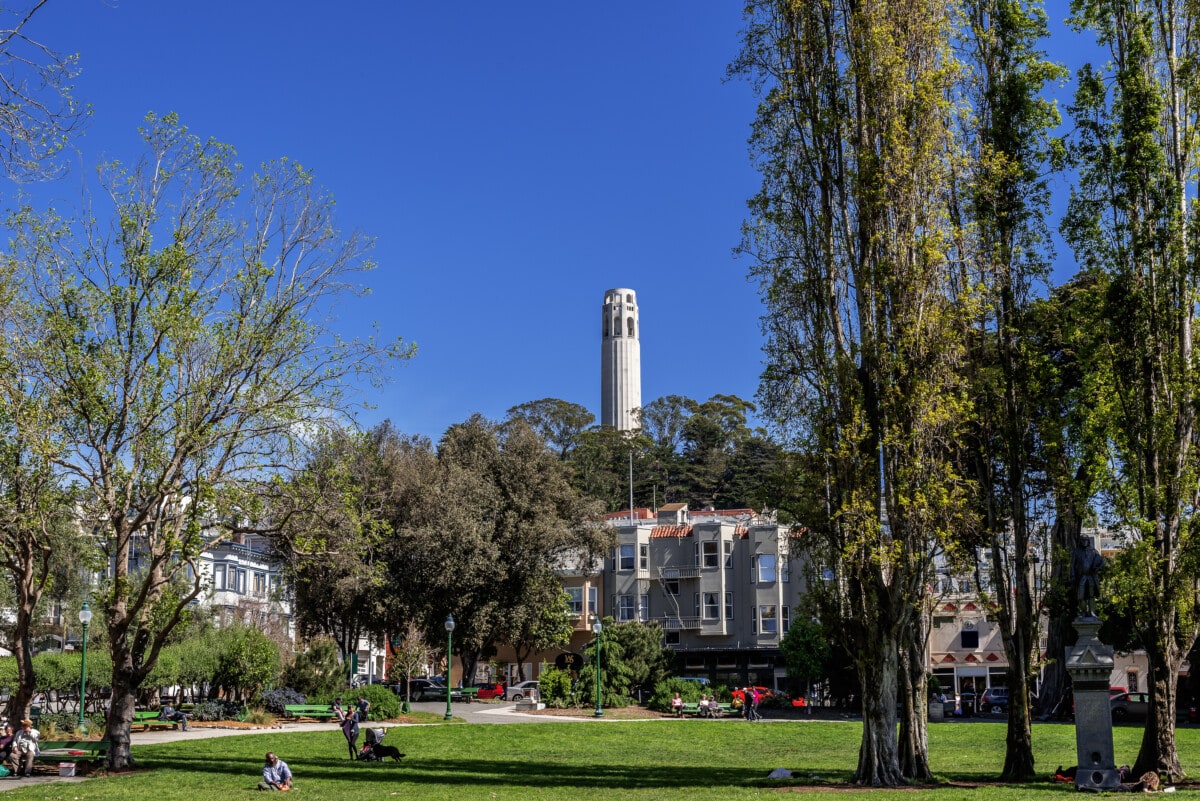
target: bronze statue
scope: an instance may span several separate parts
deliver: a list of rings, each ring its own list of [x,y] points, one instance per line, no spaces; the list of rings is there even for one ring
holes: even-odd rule
[[[1076,584],[1079,616],[1095,617],[1095,601],[1099,593],[1099,578],[1105,568],[1105,559],[1095,548],[1092,536],[1081,536],[1073,553],[1070,568],[1070,578]]]

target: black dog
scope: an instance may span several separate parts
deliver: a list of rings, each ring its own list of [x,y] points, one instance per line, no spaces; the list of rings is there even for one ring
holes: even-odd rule
[[[398,761],[406,755],[398,751],[398,749],[392,746],[381,744],[377,744],[373,746],[373,751],[376,759],[382,760],[390,756],[394,761]]]

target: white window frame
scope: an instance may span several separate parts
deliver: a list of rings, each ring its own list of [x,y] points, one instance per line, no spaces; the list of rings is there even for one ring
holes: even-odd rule
[[[777,569],[778,561],[775,554],[762,554],[755,557],[755,563],[757,570],[756,582],[761,583],[773,583],[777,580],[778,573]]]
[[[726,592],[724,601],[725,605],[725,614],[726,620],[734,621],[734,612],[735,608],[734,603],[734,592]]]
[[[595,586],[588,586],[588,613],[594,616],[597,614],[598,602],[598,588]]]
[[[569,612],[572,616],[579,617],[583,615],[583,587],[568,587],[564,589],[568,597]]]
[[[650,618],[650,609],[649,594],[640,594],[639,598],[638,619],[642,622],[648,622]]]
[[[647,544],[641,544],[639,547],[639,569],[644,571],[649,569],[648,546]]]
[[[634,543],[626,543],[618,545],[618,572],[628,572],[633,571],[636,563],[636,552]]]
[[[733,540],[726,540],[724,543],[724,548],[725,558],[724,565],[725,569],[733,569]]]
[[[761,634],[765,636],[773,636],[779,633],[778,609],[776,605],[772,604],[765,604],[758,607],[758,614]]]
[[[225,564],[216,564],[213,568],[213,586],[215,591],[221,591],[227,589],[227,568]]]
[[[702,619],[712,621],[719,620],[721,606],[719,600],[719,593],[715,592],[702,592]]]
[[[617,616],[618,622],[631,622],[636,620],[637,611],[636,606],[636,598],[632,595],[621,595],[616,598]]]
[[[714,540],[710,540],[700,543],[701,549],[701,566],[705,568],[718,568],[720,565],[720,558],[719,543]]]

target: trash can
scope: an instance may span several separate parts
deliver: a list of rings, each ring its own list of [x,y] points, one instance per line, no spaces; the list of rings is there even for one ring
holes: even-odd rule
[[[960,706],[963,717],[970,717],[974,716],[976,709],[975,710],[976,697],[975,693],[968,691],[960,694]]]

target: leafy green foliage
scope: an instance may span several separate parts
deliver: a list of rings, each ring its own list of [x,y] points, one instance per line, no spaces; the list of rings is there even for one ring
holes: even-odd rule
[[[357,694],[366,698],[371,704],[369,713],[371,720],[392,720],[400,715],[400,702],[396,694],[390,690],[387,686],[378,684],[370,684],[360,689]]]
[[[708,690],[697,682],[672,677],[661,681],[654,685],[653,692],[648,703],[649,708],[659,712],[668,713],[672,712],[672,699],[677,692],[685,703],[697,703],[701,694],[708,694]]]
[[[217,639],[218,654],[213,683],[229,689],[234,699],[241,701],[256,697],[262,688],[278,679],[280,658],[278,645],[257,628],[237,624],[219,631]]]
[[[575,698],[573,692],[574,679],[569,671],[552,666],[547,666],[542,669],[538,675],[538,694],[542,702],[553,708],[566,708],[573,705]]]
[[[823,627],[818,622],[802,617],[793,622],[781,641],[780,646],[785,661],[788,677],[804,682],[816,682],[827,676],[831,651],[829,640]]]
[[[309,642],[307,648],[296,654],[293,662],[284,669],[281,678],[283,684],[303,694],[325,696],[334,694],[345,686],[345,673],[336,644],[331,638],[318,638]]]

